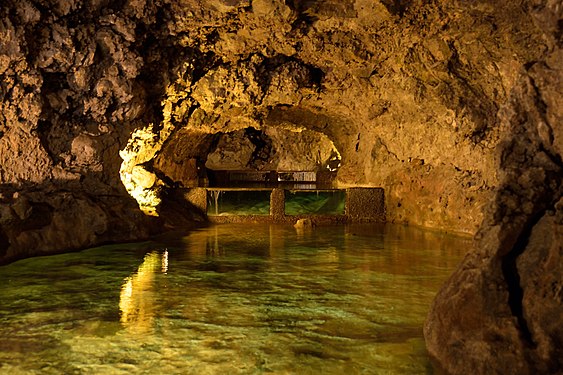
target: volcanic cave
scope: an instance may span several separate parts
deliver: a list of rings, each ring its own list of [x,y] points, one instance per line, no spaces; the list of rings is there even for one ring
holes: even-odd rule
[[[105,244],[146,240],[166,231],[203,224],[205,217],[175,191],[213,185],[227,171],[262,174],[295,171],[324,171],[332,188],[382,188],[386,221],[474,237],[462,261],[434,298],[423,329],[427,350],[439,370],[449,374],[554,374],[563,372],[563,83],[563,6],[559,0],[427,0],[2,0],[0,10],[0,265],[26,258],[75,251]]]

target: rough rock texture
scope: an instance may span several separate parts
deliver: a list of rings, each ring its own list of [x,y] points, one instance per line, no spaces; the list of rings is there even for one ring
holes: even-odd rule
[[[557,374],[563,372],[563,129],[563,53],[561,49],[561,18],[563,10],[559,4],[553,3],[545,8],[538,8],[536,15],[538,23],[546,27],[546,39],[550,44],[550,53],[541,60],[526,65],[510,95],[510,103],[500,114],[501,125],[509,129],[499,148],[498,159],[501,181],[485,220],[475,239],[475,251],[471,252],[439,293],[433,305],[425,326],[425,335],[429,351],[449,374],[477,373],[482,374]]]
[[[300,2],[257,0],[224,2],[180,1],[165,3],[156,14],[156,23],[142,35],[152,41],[144,54],[155,83],[151,90],[156,94],[161,83],[162,126],[171,128],[171,139],[163,142],[161,156],[168,148],[187,149],[177,143],[194,144],[188,137],[173,137],[178,131],[202,131],[214,134],[235,132],[249,127],[266,131],[271,128],[315,131],[325,134],[335,145],[343,158],[337,181],[343,186],[383,186],[386,190],[388,216],[391,220],[473,233],[482,219],[483,209],[498,181],[493,153],[505,130],[498,124],[497,113],[517,79],[517,71],[527,63],[541,58],[547,49],[541,33],[530,15],[535,5],[528,2],[500,5],[495,2],[412,2],[344,1],[314,1]],[[203,148],[201,154],[191,156],[205,164],[209,152]],[[166,158],[161,158],[158,171],[166,173]],[[151,172],[150,162],[142,166]]]
[[[332,142],[342,158],[337,180],[342,187],[365,186],[384,187],[388,220],[474,234],[484,218],[475,249],[437,299],[426,328],[430,352],[452,373],[501,372],[509,367],[528,372],[557,369],[561,334],[553,317],[561,315],[560,217],[562,136],[561,131],[561,6],[558,0],[475,1],[455,0],[406,1],[370,0],[3,0],[0,5],[0,208],[0,262],[29,255],[82,247],[105,241],[141,238],[158,225],[142,216],[129,195],[133,195],[145,212],[183,220],[179,208],[165,216],[162,211],[175,205],[169,187],[192,183],[223,135],[252,129],[263,134],[286,134],[285,142],[302,151],[306,137],[291,137],[304,131],[322,135]],[[254,148],[249,160],[251,168],[264,168],[263,162],[277,157],[264,137],[264,147]],[[292,150],[276,163],[307,165],[309,159]],[[547,307],[539,310],[537,300]]]
[[[327,170],[334,158],[337,166],[339,161],[338,152],[331,141],[322,133],[307,130],[295,131],[270,127],[261,132],[252,128],[225,134],[220,137],[215,149],[211,152],[206,153],[207,157],[205,164],[207,168],[215,170],[307,171]]]
[[[119,180],[119,150],[128,138],[131,130],[139,126],[139,118],[146,109],[143,89],[133,78],[139,76],[142,63],[134,48],[135,23],[115,15],[106,2],[48,1],[3,1],[0,7],[0,172],[3,245],[0,250],[0,263],[25,256],[85,247],[108,241],[136,239],[146,237],[150,229],[146,218],[141,215],[133,200],[128,198]],[[15,210],[24,199],[32,206],[31,219]],[[13,191],[18,191],[19,196],[13,197]]]
[[[160,224],[156,222],[150,223],[148,218],[137,209],[135,203],[120,196],[94,196],[76,191],[60,191],[55,187],[47,188],[42,186],[41,190],[30,190],[7,193],[5,188],[0,203],[0,264],[24,257],[57,253],[67,250],[84,248],[111,241],[125,241],[148,237],[152,234],[150,227],[157,228]]]
[[[503,5],[485,1],[467,3],[462,1],[400,2],[365,0],[295,2],[278,0],[205,1],[201,0],[122,1],[96,0],[9,0],[2,3],[0,62],[2,106],[0,149],[0,182],[7,184],[39,184],[50,180],[100,195],[101,191],[124,194],[119,171],[128,191],[154,203],[164,187],[191,178],[180,173],[184,165],[204,164],[213,149],[194,146],[190,133],[226,134],[249,128],[272,133],[281,128],[292,133],[305,130],[321,133],[334,143],[342,158],[338,179],[341,186],[380,186],[385,188],[389,220],[473,233],[482,219],[483,209],[498,182],[493,152],[504,131],[495,117],[524,64],[540,59],[547,49],[540,27],[533,23],[532,11],[543,4],[526,1]],[[117,151],[125,148],[133,130],[145,128],[154,133],[149,148],[134,140],[125,154],[149,153],[129,158],[123,167]],[[171,146],[174,150],[191,149],[189,158],[167,151]],[[298,138],[286,140],[288,144],[304,142]]]

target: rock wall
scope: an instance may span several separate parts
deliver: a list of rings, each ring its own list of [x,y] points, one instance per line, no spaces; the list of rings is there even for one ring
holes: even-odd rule
[[[429,351],[447,372],[453,374],[557,374],[563,372],[563,259],[563,126],[563,55],[561,33],[562,8],[557,2],[551,2],[545,7],[538,7],[535,12],[536,22],[544,28],[549,52],[540,60],[528,64],[521,70],[516,84],[511,91],[509,103],[500,112],[501,126],[508,129],[498,149],[498,163],[500,182],[492,203],[488,208],[485,220],[475,238],[475,250],[468,255],[437,296],[425,325],[425,335]]]
[[[498,183],[494,151],[504,133],[496,114],[516,81],[519,68],[542,57],[548,48],[530,14],[544,3],[528,1],[502,5],[495,2],[425,1],[396,2],[369,0],[326,1],[238,0],[115,1],[103,0],[7,0],[1,6],[0,68],[2,105],[0,124],[0,183],[20,187],[51,183],[63,190],[124,196],[123,177],[128,181],[127,191],[153,198],[176,178],[186,159],[207,159],[208,147],[185,159],[166,150],[184,149],[193,143],[189,132],[228,133],[251,127],[258,129],[298,129],[321,133],[333,142],[343,158],[338,177],[340,186],[384,186],[389,220],[474,234],[483,217],[483,208]],[[127,153],[130,157],[124,169],[118,151],[125,148],[134,129],[151,129],[150,148],[132,140]],[[149,155],[132,156],[138,149],[151,150]]]
[[[526,1],[500,5],[492,1],[417,1],[399,2],[368,0],[327,1],[237,0],[116,1],[102,0],[6,0],[1,5],[0,42],[1,115],[0,120],[0,183],[20,188],[50,182],[61,188],[96,194],[126,195],[119,174],[122,161],[117,151],[125,148],[134,129],[152,129],[151,154],[137,157],[121,171],[129,182],[128,192],[141,191],[140,196],[155,196],[154,190],[173,184],[184,159],[180,157],[160,157],[194,142],[180,135],[195,132],[214,134],[234,132],[249,127],[257,129],[302,129],[325,134],[334,144],[343,158],[338,177],[341,186],[384,186],[389,220],[474,234],[483,217],[483,209],[498,181],[494,152],[504,132],[497,115],[524,65],[541,59],[548,49],[540,24],[535,23],[532,14],[546,2]],[[203,147],[192,158],[205,160],[210,149]],[[135,152],[140,142],[132,142],[128,155]],[[139,176],[156,175],[136,182],[132,172]]]
[[[272,134],[288,134],[297,130],[328,137],[342,157],[337,183],[343,187],[372,186],[385,188],[387,217],[393,221],[474,234],[482,221],[475,248],[438,297],[425,329],[430,351],[449,372],[503,373],[512,362],[521,373],[559,369],[561,334],[552,316],[561,316],[561,133],[561,5],[555,0],[480,1],[444,0],[421,1],[359,0],[3,0],[0,9],[0,263],[22,257],[90,246],[103,242],[144,238],[171,217],[186,226],[192,216],[177,210],[161,215],[169,207],[167,188],[196,178],[185,168],[197,168],[216,148],[217,136],[251,128]],[[141,208],[166,218],[152,220],[143,215],[130,195],[145,200]],[[288,135],[287,143],[303,147],[303,142]],[[289,151],[282,164],[297,154]]]
[[[294,171],[306,171],[327,170],[331,162],[335,162],[335,166],[339,164],[339,155],[333,144],[324,134],[308,130],[289,130],[282,128],[268,127],[259,132],[251,128],[221,135],[218,143],[213,151],[206,153],[207,159],[205,163],[206,167],[212,170],[247,170]]]
[[[7,193],[8,189],[4,189],[0,201],[0,264],[26,257],[53,254],[76,249],[81,249],[108,242],[138,240],[154,234],[161,223],[151,221],[137,209],[136,203],[128,200],[121,196],[94,196],[80,191],[62,191],[55,187],[41,186],[40,189],[11,191]]]
[[[147,221],[121,184],[119,173],[121,162],[119,151],[126,142],[132,130],[144,124],[146,119],[152,116],[147,101],[150,95],[143,87],[141,75],[144,60],[139,54],[140,46],[135,39],[136,18],[144,16],[133,6],[120,4],[117,9],[113,1],[8,1],[0,4],[0,205],[2,212],[0,221],[3,243],[0,253],[0,263],[26,256],[87,247],[103,242],[144,238],[159,225]],[[20,211],[22,204],[32,211]],[[126,13],[128,17],[118,16],[119,12]]]
[[[156,24],[148,31],[155,44],[144,52],[161,68],[150,70],[161,87],[162,126],[172,128],[171,139],[163,142],[161,155],[169,153],[168,149],[187,149],[182,143],[193,144],[188,138],[173,136],[178,132],[202,131],[212,134],[236,132],[249,127],[257,129],[282,128],[304,129],[322,133],[334,143],[343,158],[338,180],[341,186],[383,186],[386,191],[388,218],[392,221],[474,233],[482,220],[484,208],[498,182],[494,151],[507,130],[500,125],[497,114],[517,80],[517,73],[526,63],[540,59],[548,48],[531,14],[535,5],[528,2],[500,5],[495,2],[425,2],[395,3],[372,1],[324,1],[290,2],[258,0],[225,2],[191,1],[164,3],[157,14]],[[147,162],[142,167],[155,174],[178,169],[178,164],[167,167],[168,158],[160,157],[157,170]],[[206,151],[192,157],[204,162],[207,157]]]

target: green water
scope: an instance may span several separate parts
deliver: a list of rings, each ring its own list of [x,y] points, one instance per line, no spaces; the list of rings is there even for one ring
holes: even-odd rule
[[[207,214],[211,216],[218,215],[270,215],[270,190],[210,190],[207,202],[208,207]],[[321,191],[294,190],[285,192],[285,214],[290,215],[343,215],[345,211],[346,194],[345,190]]]
[[[433,295],[458,263],[469,245],[469,240],[437,233],[396,226],[331,226],[300,232],[289,226],[245,225],[222,225],[195,231],[183,238],[172,237],[155,242],[106,246],[76,253],[23,260],[0,268],[0,374],[406,374],[433,373],[425,351],[421,328]]]
[[[207,214],[212,216],[217,215],[270,215],[270,198],[271,190],[262,191],[258,190],[214,190],[209,192],[208,197],[208,205]]]
[[[288,215],[301,215],[305,214],[318,215],[337,215],[345,213],[346,191],[342,190],[336,190],[334,191],[290,191],[286,192],[285,207],[285,213]]]

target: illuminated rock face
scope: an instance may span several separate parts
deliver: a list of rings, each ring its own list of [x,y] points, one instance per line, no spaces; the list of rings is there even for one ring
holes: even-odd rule
[[[453,2],[427,4],[368,0],[291,2],[278,0],[234,1],[182,1],[156,2],[62,1],[52,3],[7,1],[3,7],[3,42],[0,63],[3,85],[0,183],[9,184],[40,184],[54,181],[58,188],[72,184],[78,189],[123,194],[127,189],[145,211],[155,212],[161,190],[171,183],[191,180],[191,174],[182,174],[183,165],[203,165],[217,156],[207,136],[202,145],[188,138],[192,133],[233,134],[249,128],[277,133],[299,129],[321,135],[334,144],[342,159],[337,182],[342,186],[384,186],[389,220],[474,234],[482,219],[485,206],[498,183],[494,151],[505,131],[496,118],[525,63],[542,58],[547,48],[527,6]],[[289,152],[274,163],[283,166],[304,164]],[[307,137],[295,137],[285,142],[297,149],[307,147]],[[137,132],[151,128],[154,134],[146,134],[146,146]]]
[[[374,186],[385,188],[387,218],[394,221],[475,234],[482,220],[474,251],[437,298],[426,328],[430,352],[451,372],[463,373],[464,365],[483,372],[503,372],[509,364],[531,373],[542,360],[550,370],[558,366],[555,348],[562,337],[546,316],[562,316],[558,235],[560,231],[561,141],[561,8],[555,0],[492,1],[276,0],[176,0],[162,1],[58,0],[5,0],[0,7],[0,262],[26,256],[94,245],[98,242],[141,238],[160,228],[137,209],[155,215],[170,185],[189,185],[198,179],[192,170],[211,162],[223,163],[220,154],[238,147],[218,147],[221,138],[251,129],[268,134],[288,151],[274,155],[274,146],[249,155],[250,168],[266,168],[263,160],[274,160],[277,165],[308,165],[313,156],[298,153],[307,146],[307,137],[291,137],[291,131],[308,132],[333,144],[342,159],[336,180],[341,187]],[[506,348],[484,352],[501,341]],[[467,358],[487,363],[481,368]]]

